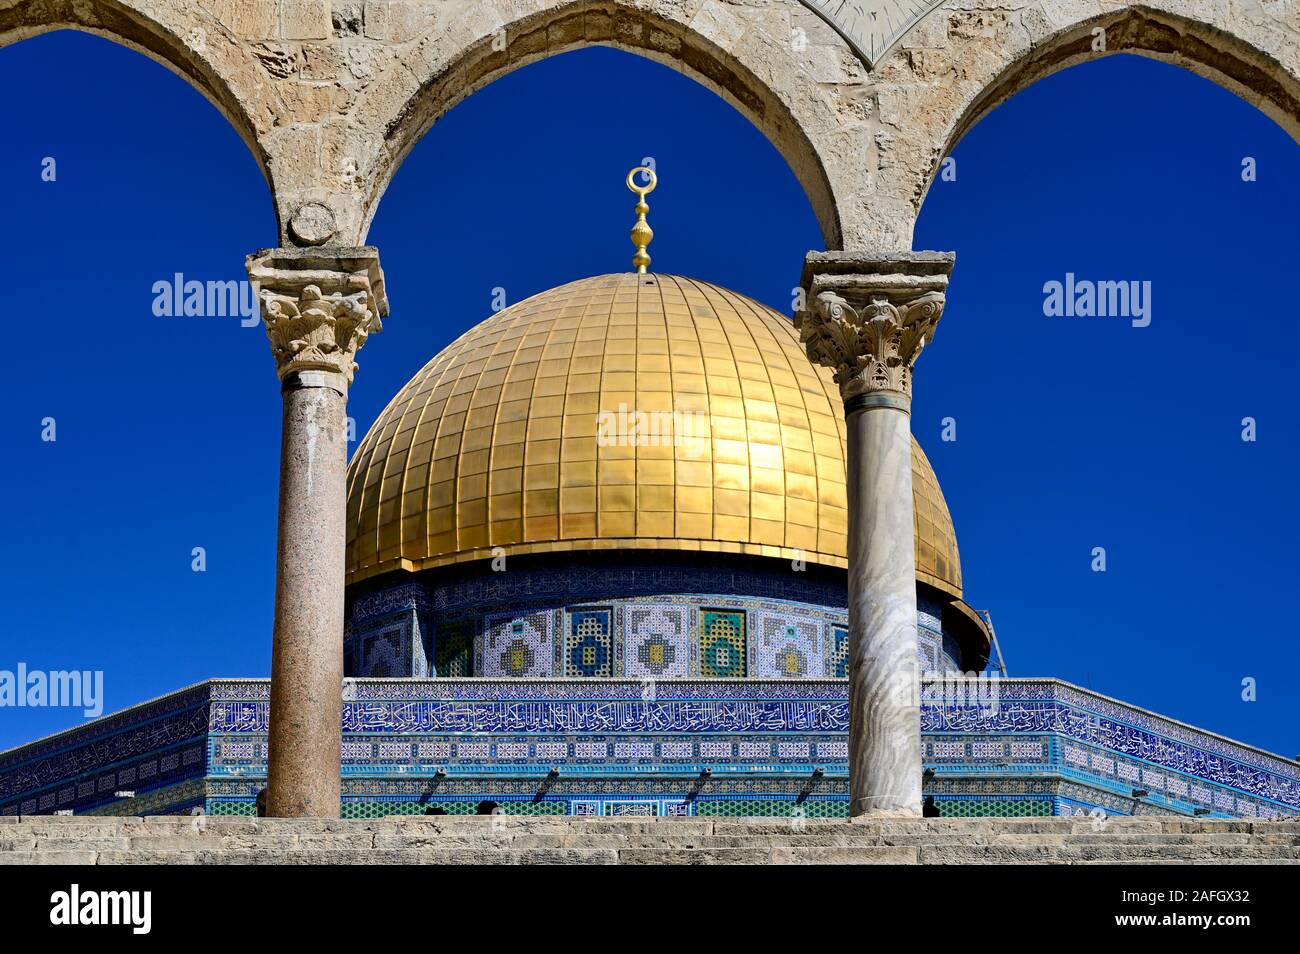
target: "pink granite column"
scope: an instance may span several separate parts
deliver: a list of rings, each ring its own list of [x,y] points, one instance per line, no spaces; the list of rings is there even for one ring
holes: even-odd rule
[[[257,294],[282,385],[282,431],[275,615],[273,632],[267,814],[280,817],[338,817],[340,810],[345,549],[346,399],[356,366],[353,357],[369,335],[381,329],[379,318],[388,310],[375,249],[314,250],[276,249],[249,256],[248,270]]]
[[[312,372],[304,372],[284,381],[276,589],[269,738],[268,815],[279,817],[334,817],[339,814],[341,747],[345,554],[346,396],[334,387],[312,383]]]

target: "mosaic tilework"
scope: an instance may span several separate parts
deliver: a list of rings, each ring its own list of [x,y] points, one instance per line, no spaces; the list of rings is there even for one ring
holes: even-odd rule
[[[700,611],[700,643],[701,675],[705,677],[742,677],[746,675],[746,621],[744,612],[709,609]]]
[[[624,554],[613,552],[594,557],[578,553],[566,554],[565,562],[511,569],[509,573],[485,573],[473,566],[447,567],[418,576],[433,612],[441,618],[456,618],[490,612],[500,612],[519,606],[606,604],[614,593],[628,599],[652,599],[664,594],[715,594],[715,599],[769,600],[846,613],[846,589],[842,570],[831,574],[810,572],[793,574],[783,567],[774,572],[771,562],[742,556],[704,563],[669,552],[655,554],[653,560],[629,562]],[[390,590],[385,590],[364,600],[376,600]],[[403,590],[410,584],[397,584],[391,590]]]
[[[407,583],[389,587],[356,600],[351,614],[353,619],[363,621],[380,616],[384,616],[401,610],[412,609],[423,610],[429,608],[429,597],[425,587],[417,583]]]
[[[345,627],[344,649],[345,673],[350,676],[381,678],[415,675],[423,677],[430,675],[428,637],[430,630],[428,623],[427,600],[417,600],[412,591],[419,588],[412,586],[400,586],[376,595],[365,601],[359,601]]]
[[[847,678],[849,632],[847,626],[830,625],[829,645],[827,653],[826,675],[837,678]]]
[[[62,809],[83,813],[102,808],[108,813],[120,800],[113,793],[124,788],[135,791],[140,804],[150,806],[150,810],[165,813],[191,803],[189,794],[159,801],[153,794],[163,790],[188,791],[184,783],[204,777],[211,683],[204,683],[96,720],[0,754],[0,815],[47,813]]]
[[[625,656],[625,672],[628,677],[687,678],[694,671],[692,649],[695,642],[689,607],[669,604],[631,604],[625,610],[626,645]]]
[[[442,803],[495,798],[531,803],[540,790],[562,811],[580,801],[690,802],[698,813],[719,799],[749,800],[775,814],[803,800],[841,798],[845,790],[847,710],[843,680],[658,681],[650,698],[642,681],[586,678],[577,680],[349,680],[344,687],[344,799],[394,806],[437,798]],[[924,761],[935,773],[924,787],[945,812],[949,801],[971,802],[955,811],[1060,813],[1173,814],[1258,818],[1294,814],[1300,807],[1300,767],[1292,762],[1052,680],[999,680],[985,705],[922,702]],[[227,802],[250,805],[265,777],[268,683],[264,680],[231,680],[204,684],[0,755],[0,814],[42,813],[68,807],[80,813],[131,811],[113,792],[128,787],[138,792],[135,806],[163,813],[191,808],[205,791],[210,811]],[[809,789],[814,766],[826,771],[819,784]],[[552,786],[547,776],[553,765],[564,769]],[[700,778],[703,766],[714,769],[706,783]]]
[[[345,819],[368,819],[381,818],[393,815],[422,815],[434,808],[440,809],[449,815],[477,815],[478,799],[453,800],[430,800],[418,802],[345,800],[341,807],[341,817]],[[503,799],[498,801],[498,813],[508,815],[549,816],[567,814],[565,802],[559,801],[543,801],[539,802]]]
[[[684,779],[564,778],[537,802],[537,781],[514,778],[451,778],[438,786],[436,798],[424,780],[344,778],[343,818],[370,818],[396,814],[417,815],[435,805],[451,814],[473,814],[480,800],[495,800],[504,813],[604,815],[604,804],[656,802],[660,814],[694,814],[699,816],[817,818],[846,816],[848,807],[846,778],[829,776],[811,791],[804,778],[758,777],[716,778],[704,786]],[[1099,809],[1107,815],[1162,814],[1158,807],[1140,805],[1098,789],[1052,778],[1002,779],[941,779],[926,783],[923,792],[942,816],[975,817],[981,816],[1038,817],[1046,815],[1094,816]],[[208,812],[217,815],[253,815],[254,785],[245,793],[225,782],[209,782]]]
[[[485,624],[484,633],[476,659],[475,670],[486,677],[545,678],[555,673],[553,651],[553,622],[551,612],[542,612],[521,616],[510,614],[488,618]]]
[[[671,792],[655,786],[638,785],[634,791],[611,783],[611,787],[625,789],[624,794],[605,798],[570,792],[538,801],[515,793],[512,786],[488,787],[462,794],[447,793],[439,797],[353,794],[346,783],[341,815],[347,819],[365,819],[399,815],[412,816],[438,810],[450,815],[475,815],[479,802],[485,798],[496,802],[501,814],[670,817],[780,817],[798,820],[848,817],[847,793],[839,786],[811,797],[791,789],[759,797],[718,793]],[[1089,816],[1100,806],[1073,797],[1053,796],[1059,790],[1047,783],[1038,795],[935,795],[935,806],[941,817],[1041,817],[1055,814]],[[218,816],[255,816],[253,799],[209,798],[207,813]],[[1127,814],[1107,809],[1106,814]],[[1088,793],[1070,792],[1074,796]]]
[[[402,628],[394,627],[364,637],[362,641],[362,670],[367,676],[379,678],[401,676],[407,668],[402,658],[403,640]]]
[[[821,798],[809,799],[799,802],[793,799],[740,799],[714,799],[702,800],[696,806],[696,815],[715,817],[748,817],[829,818],[848,817],[848,798],[832,800]]]
[[[475,624],[473,619],[464,619],[438,624],[435,640],[435,675],[439,677],[468,677],[474,675],[473,667],[475,632]]]
[[[949,634],[945,633],[940,635],[939,642],[943,656],[952,662],[950,666],[946,666],[941,662],[942,657],[936,656],[934,669],[960,668],[960,661],[962,657],[961,650],[955,639]]]
[[[473,664],[484,655],[477,645],[467,667],[434,658],[451,650],[434,647],[428,619],[436,616],[445,630],[448,620],[475,625],[477,643],[487,638],[483,619],[556,614],[553,674],[575,676],[591,674],[640,678],[687,678],[704,674],[699,650],[706,613],[745,613],[745,666],[727,666],[727,670],[778,678],[819,678],[835,674],[833,626],[844,627],[847,614],[826,582],[793,581],[788,588],[789,596],[830,598],[830,604],[726,593],[751,585],[766,594],[763,575],[753,569],[729,573],[705,568],[692,577],[675,567],[648,568],[639,566],[605,568],[577,567],[572,574],[528,569],[506,574],[484,574],[442,587],[403,583],[358,599],[347,625],[348,676],[372,676],[489,674]],[[924,591],[918,594],[918,647],[923,671],[947,671],[958,667],[936,627],[943,607]],[[594,669],[573,656],[574,625],[593,627],[588,652],[603,659]],[[596,591],[606,598],[586,603],[569,598]],[[392,627],[401,628],[401,643],[390,653],[382,650],[395,642]],[[697,590],[705,582],[725,592],[709,594]],[[474,607],[462,606],[463,599],[474,596],[485,601]],[[367,639],[384,634],[367,656]],[[642,594],[656,585],[666,587],[658,593]],[[510,587],[497,578],[507,576],[515,581]],[[582,612],[607,610],[595,617]],[[609,593],[627,594],[608,600]],[[409,658],[411,669],[400,667]]]
[[[918,662],[921,672],[932,672],[937,670],[939,658],[939,647],[934,639],[924,636],[925,631],[921,629],[918,633],[917,653],[918,657]]]
[[[918,626],[937,634],[942,632],[941,617],[942,608],[935,604],[918,598]]]
[[[947,650],[957,647],[943,642],[939,636],[922,627],[918,627],[918,662],[921,674],[938,674],[959,671],[959,655],[954,655]],[[847,674],[848,650],[848,631],[846,626],[831,624],[827,627],[825,661],[821,671],[828,677],[845,678]]]
[[[1163,791],[1175,805],[1186,783],[1190,806],[1219,806],[1248,815],[1278,810],[1277,805],[1300,805],[1300,771],[1290,762],[1053,680],[996,680],[996,698],[987,706],[938,705],[927,701],[922,714],[927,740],[961,747],[970,757],[955,768],[1016,776],[1018,762],[1044,752],[1043,770],[1075,773],[1115,792],[1132,790],[1131,779],[1166,774]],[[493,726],[534,727],[549,725],[549,711],[591,731],[608,731],[616,725],[637,732],[665,714],[690,714],[685,724],[707,733],[725,725],[732,728],[751,718],[759,726],[781,709],[754,710],[761,698],[819,705],[788,710],[782,718],[799,731],[835,725],[843,716],[844,683],[815,680],[762,683],[656,682],[657,702],[730,701],[742,706],[666,709],[619,706],[619,702],[645,702],[645,685],[635,681],[595,681],[560,685],[544,682],[434,681],[345,682],[345,699],[381,704],[344,710],[351,731],[429,731],[447,712],[464,731],[495,731]],[[244,732],[265,732],[266,682],[212,683],[214,703],[212,725]],[[1085,769],[1070,763],[1070,754],[1089,746],[1097,750]],[[819,741],[816,759],[842,762],[846,754],[822,753]],[[1032,754],[1022,747],[1045,740],[1051,745]],[[515,702],[545,702],[549,708],[539,711]],[[434,700],[474,705],[428,706]],[[597,704],[587,710],[573,705],[585,699]],[[725,712],[728,722],[714,722],[713,712]],[[735,744],[718,742],[727,747],[726,758],[735,754]]]
[[[76,814],[99,816],[180,815],[201,814],[206,801],[206,787],[202,777],[195,777],[176,785],[159,788],[146,792],[137,792],[135,797],[118,799],[89,809],[77,809]]]
[[[690,802],[673,800],[642,798],[632,799],[619,799],[578,799],[569,803],[569,813],[577,816],[600,817],[687,817],[692,814]]]
[[[788,614],[777,614],[755,611],[749,649],[750,674],[758,678],[806,678],[824,675],[826,664],[818,620],[793,618]]]
[[[1008,798],[936,797],[934,803],[941,817],[1044,817],[1053,815],[1053,805],[1051,798],[1033,797],[1012,799]]]
[[[613,609],[608,607],[577,607],[567,610],[563,649],[564,659],[563,674],[572,677],[608,677],[614,675],[613,656]]]

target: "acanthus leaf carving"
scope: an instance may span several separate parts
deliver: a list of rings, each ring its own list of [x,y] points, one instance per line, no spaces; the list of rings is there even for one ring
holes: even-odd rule
[[[811,361],[831,368],[844,400],[875,391],[894,391],[910,397],[912,372],[915,361],[932,337],[944,306],[944,293],[928,291],[900,298],[882,294],[868,294],[860,307],[854,307],[845,297],[834,291],[822,291],[814,297],[810,307],[796,318],[800,335]]]
[[[324,293],[317,285],[306,285],[297,296],[262,288],[261,299],[263,320],[280,376],[303,370],[320,370],[341,374],[350,385],[356,368],[355,354],[364,344],[370,333],[382,330],[380,319],[371,306],[371,297],[369,291]]]
[[[280,379],[284,381],[303,371],[325,374],[330,385],[346,393],[357,368],[355,357],[370,335],[382,331],[382,318],[388,314],[388,303],[377,251],[372,246],[349,249],[268,249],[248,257],[247,265]]]

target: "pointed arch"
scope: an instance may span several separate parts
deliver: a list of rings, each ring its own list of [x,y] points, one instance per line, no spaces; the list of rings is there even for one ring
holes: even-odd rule
[[[0,48],[49,32],[67,29],[93,34],[146,56],[182,78],[208,100],[233,127],[250,150],[274,197],[276,189],[275,169],[265,145],[265,136],[274,126],[274,87],[262,66],[243,43],[232,42],[230,19],[219,16],[224,0],[218,0],[213,11],[197,3],[157,3],[146,0],[77,0],[45,3],[28,0],[0,9]]]
[[[955,49],[952,70],[962,81],[926,86],[914,114],[919,120],[903,153],[912,160],[898,169],[910,181],[897,184],[910,195],[913,222],[944,158],[980,119],[1001,103],[1037,81],[1070,66],[1118,53],[1142,55],[1178,66],[1214,81],[1257,107],[1300,142],[1300,32],[1295,23],[1280,26],[1267,19],[1253,20],[1232,15],[1227,7],[1197,0],[1164,3],[1166,9],[1135,5],[1099,13],[1095,4],[1077,0],[1051,9],[1058,12],[1056,23],[1047,19],[1046,8],[1022,11],[1019,22],[1029,40],[997,46],[976,42]]]
[[[694,15],[682,16],[679,4],[617,0],[530,1],[514,5],[523,11],[507,23],[498,22],[490,9],[475,9],[440,23],[422,38],[413,55],[392,63],[369,88],[356,110],[356,124],[365,129],[383,129],[382,145],[368,158],[362,174],[364,197],[356,241],[363,241],[385,189],[407,154],[437,120],[467,96],[514,70],[558,53],[593,45],[611,46],[668,65],[717,93],[753,123],[783,155],[808,196],[828,247],[838,247],[842,239],[838,197],[825,161],[840,127],[836,112],[817,87],[817,58],[832,54],[850,72],[857,61],[827,27],[815,35],[830,46],[792,42],[791,15],[796,6],[778,5],[776,19],[763,19],[763,9],[742,8],[732,14],[711,3]],[[635,91],[629,91],[629,113],[609,121],[635,122]]]

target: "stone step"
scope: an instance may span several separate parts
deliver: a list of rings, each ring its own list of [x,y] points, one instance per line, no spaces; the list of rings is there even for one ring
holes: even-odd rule
[[[0,850],[0,866],[11,865],[92,865],[97,863],[97,853],[93,851],[53,850],[24,850],[10,851]]]
[[[1161,832],[1132,834],[1122,831],[1103,831],[1062,834],[1042,834],[996,833],[988,836],[990,844],[1052,844],[1075,845],[1101,844],[1140,845],[1234,845],[1265,844],[1300,848],[1300,834],[1227,832],[1221,834],[1201,833],[1182,834]]]
[[[1100,845],[1133,851],[1148,849],[1273,849],[1276,857],[1288,857],[1300,848],[1294,836],[1234,833],[1222,837],[1163,834],[1002,834],[958,838],[952,834],[848,837],[823,834],[737,834],[733,836],[682,837],[671,834],[609,834],[559,833],[534,834],[514,832],[466,837],[455,834],[355,833],[266,834],[262,837],[210,833],[194,837],[172,834],[110,838],[47,837],[0,838],[0,851],[80,851],[261,850],[265,851],[426,849],[569,850],[644,849],[774,849],[788,846],[803,849],[866,849],[870,847],[912,847],[946,845],[1056,851]]]
[[[59,864],[145,865],[341,864],[426,864],[435,865],[468,864],[616,864],[619,859],[616,850],[545,849],[513,850],[506,848],[483,847],[478,848],[426,849],[307,849],[292,851],[266,851],[255,849],[177,850],[142,850],[87,852],[0,852],[0,865]]]
[[[1277,863],[1300,863],[1300,848],[1272,845],[1151,845],[1147,844],[1029,845],[974,845],[959,843],[931,843],[918,846],[920,864],[1041,864],[1045,863],[1072,864],[1087,861],[1102,861],[1112,863],[1151,863],[1160,860],[1207,863],[1218,863],[1230,860],[1253,860]]]
[[[264,864],[548,864],[689,864],[693,865],[750,864],[916,864],[917,849],[892,847],[778,848],[693,848],[549,849],[517,850],[505,847],[437,849],[308,849],[286,852],[268,852],[249,849],[189,850],[140,850],[92,852],[0,852],[0,865],[56,864],[145,865],[170,864],[193,865]]]
[[[119,864],[142,863],[213,864],[286,863],[499,864],[903,864],[1300,863],[1300,823],[1294,820],[1272,822],[1183,820],[1152,817],[1105,819],[890,819],[850,820],[697,818],[677,819],[409,816],[369,820],[173,818],[76,818],[44,817],[6,821],[0,827],[0,864]]]
[[[672,847],[632,847],[597,849],[514,848],[509,846],[365,849],[313,848],[285,851],[250,849],[176,850],[133,849],[124,851],[24,851],[0,852],[0,864],[204,864],[689,864],[704,865],[731,864],[1181,864],[1300,864],[1300,856],[1293,850],[1250,851],[1250,846],[1239,846],[1213,851],[1137,848],[1115,846],[1067,847],[1063,849],[957,845],[917,846],[694,848]]]
[[[623,834],[553,831],[537,834],[518,830],[495,832],[403,833],[365,830],[324,833],[317,832],[248,834],[213,831],[192,834],[172,833],[111,837],[97,836],[78,838],[67,832],[0,838],[0,851],[93,851],[260,850],[267,851],[437,849],[557,850],[652,849],[846,848],[913,847],[954,843],[970,847],[1044,848],[1053,849],[1088,846],[1114,846],[1128,849],[1185,847],[1189,849],[1264,846],[1287,850],[1300,848],[1300,835],[1228,833],[1222,835],[1106,832],[1075,834],[971,834],[963,839],[952,833],[879,835],[849,831],[813,834],[798,832],[691,836],[673,832]]]

